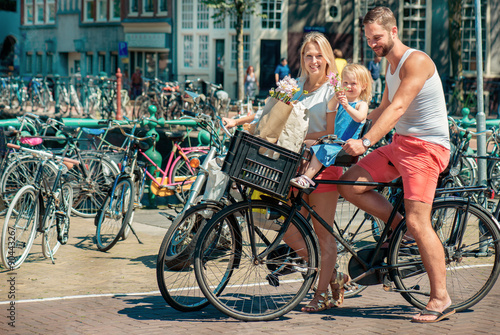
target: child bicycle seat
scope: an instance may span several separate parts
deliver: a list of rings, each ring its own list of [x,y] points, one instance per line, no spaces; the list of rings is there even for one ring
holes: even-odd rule
[[[344,167],[348,167],[357,163],[359,156],[352,156],[348,154],[342,149],[337,155],[334,165]],[[372,124],[372,120],[366,120],[366,121],[361,130],[358,138],[362,138],[369,130]]]

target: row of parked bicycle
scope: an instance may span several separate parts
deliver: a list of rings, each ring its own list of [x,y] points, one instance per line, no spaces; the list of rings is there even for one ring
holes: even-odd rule
[[[0,105],[14,113],[33,112],[56,112],[58,116],[73,117],[85,117],[97,119],[116,119],[117,103],[117,83],[115,78],[99,77],[60,77],[49,76],[45,77],[22,78],[18,77],[0,77]],[[131,102],[127,89],[120,90],[123,115],[136,119],[147,113],[149,106],[154,105],[158,108],[155,117],[169,120],[179,118],[187,112],[193,112],[194,106],[199,106],[209,113],[210,108],[196,104],[193,100],[201,95],[201,104],[211,105],[218,113],[227,113],[230,103],[229,95],[222,90],[222,86],[200,80],[196,82],[188,81],[182,83],[174,82],[165,82],[158,79],[151,79],[143,78],[143,89],[140,95]]]
[[[123,122],[109,121],[108,130],[69,132],[57,121],[48,120],[46,130],[55,128],[67,138],[63,141],[60,136],[45,139],[64,142],[56,155],[47,148],[34,150],[11,143],[4,176],[11,166],[18,166],[17,179],[25,182],[1,190],[8,207],[2,232],[1,250],[4,267],[18,268],[27,256],[37,232],[42,233],[44,256],[51,258],[61,243],[66,243],[71,211],[95,216],[97,247],[105,252],[133,231],[133,216],[149,180],[151,192],[159,196],[174,194],[184,203],[180,213],[174,217],[160,247],[157,263],[157,281],[163,297],[172,307],[184,311],[198,310],[211,303],[228,315],[243,320],[268,320],[284,314],[300,302],[316,279],[319,253],[317,238],[308,221],[297,211],[304,207],[321,222],[321,218],[303,200],[303,191],[290,195],[289,203],[282,200],[289,192],[279,193],[267,187],[271,182],[254,182],[255,174],[265,179],[267,171],[273,173],[294,172],[302,159],[302,154],[291,154],[250,135],[238,131],[234,136],[224,128],[218,115],[199,114],[177,121],[185,127],[197,127],[208,135],[207,146],[185,148],[180,145],[186,133],[164,133],[174,143],[165,170],[144,154],[156,139],[153,135],[139,136],[136,131],[138,126],[157,121],[147,118]],[[476,159],[488,159],[490,186],[498,188],[498,131],[489,131],[489,157],[479,157],[468,151],[468,145],[474,133],[462,128],[450,119],[453,148],[449,171],[442,176],[439,195],[433,208],[432,221],[447,253],[448,278],[453,281],[452,300],[457,311],[468,308],[482,299],[494,284],[500,271],[498,256],[500,251],[499,206],[492,215],[485,205],[491,193],[487,188],[475,186],[477,171]],[[420,308],[425,307],[430,288],[418,249],[405,238],[405,219],[389,238],[389,226],[340,199],[331,233],[336,237],[338,252],[338,270],[350,274],[353,280],[346,289],[346,297],[356,295],[368,286],[381,283],[389,289],[401,293],[410,303]],[[380,192],[395,202],[395,209],[403,212],[401,185],[396,182],[380,185]],[[296,237],[305,244],[300,249],[292,249],[282,238],[292,224]],[[85,134],[94,141],[92,154],[79,152],[76,143]],[[105,134],[112,126],[119,131],[125,141],[120,146],[107,142]],[[282,152],[283,158],[258,155],[261,146]],[[13,132],[13,139],[39,145],[33,138],[21,139],[18,132]],[[100,172],[85,183],[86,168],[89,174]],[[28,164],[21,164],[22,152],[27,153]],[[42,122],[25,115],[24,122]],[[389,241],[389,249],[381,250],[384,241]],[[231,167],[243,164],[236,174]],[[285,156],[289,164],[280,165]],[[254,189],[264,192],[258,197]],[[286,178],[279,181],[288,185]]]

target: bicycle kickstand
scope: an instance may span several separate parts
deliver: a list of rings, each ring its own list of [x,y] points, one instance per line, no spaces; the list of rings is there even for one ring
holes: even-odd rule
[[[130,223],[131,222],[127,223],[130,229],[136,238],[139,244],[143,244],[143,243],[139,238],[134,229]]]

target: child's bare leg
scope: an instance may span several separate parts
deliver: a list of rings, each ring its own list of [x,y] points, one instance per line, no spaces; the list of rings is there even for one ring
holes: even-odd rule
[[[317,159],[316,155],[313,155],[310,162],[308,167],[304,175],[312,179],[321,168],[322,167],[322,163]]]

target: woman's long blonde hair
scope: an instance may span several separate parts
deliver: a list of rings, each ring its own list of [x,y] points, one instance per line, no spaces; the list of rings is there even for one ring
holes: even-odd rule
[[[372,79],[371,75],[369,71],[365,66],[358,64],[349,64],[344,67],[342,74],[342,81],[345,74],[348,73],[354,75],[357,79],[360,84],[365,86],[365,89],[362,90],[360,94],[360,99],[368,103],[369,103],[371,99],[372,83]]]
[[[304,54],[306,45],[313,42],[317,43],[327,63],[325,72],[325,76],[331,72],[338,73],[338,71],[335,62],[335,57],[331,46],[329,42],[323,34],[318,32],[309,32],[304,38],[300,51],[300,66],[299,77],[304,78],[307,76],[307,71],[304,70]]]

